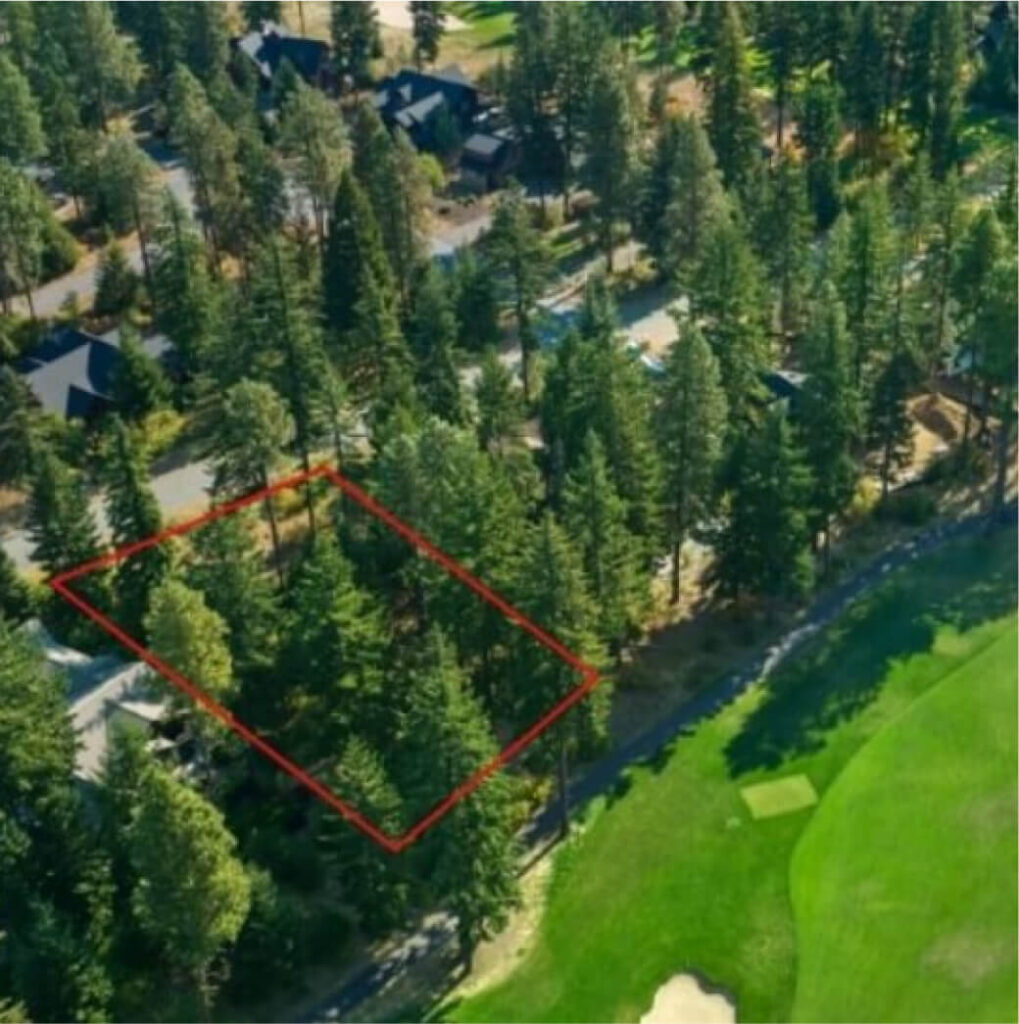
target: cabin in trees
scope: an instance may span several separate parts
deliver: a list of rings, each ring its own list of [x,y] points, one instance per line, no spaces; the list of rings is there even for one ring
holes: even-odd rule
[[[274,22],[264,21],[259,28],[232,40],[231,45],[238,59],[249,61],[256,73],[260,88],[266,91],[271,87],[273,79],[283,62],[287,61],[305,81],[322,89],[332,89],[336,84],[329,46],[321,40],[295,35],[284,27]]]
[[[147,736],[150,748],[159,753],[174,748],[176,744],[160,731],[170,718],[170,708],[167,701],[154,695],[150,687],[150,669],[142,662],[124,663],[112,655],[91,656],[57,642],[36,618],[19,627],[40,649],[50,670],[66,678],[69,710],[78,744],[75,760],[75,776],[80,782],[93,783],[100,778],[111,736],[116,729],[135,729]]]
[[[50,331],[40,343],[21,358],[15,366],[40,406],[46,411],[68,419],[92,420],[113,407],[113,384],[121,359],[119,331],[115,330],[99,337],[70,326],[61,326]],[[163,335],[154,335],[141,342],[146,355],[165,363],[171,352],[170,342]]]
[[[503,128],[492,132],[476,132],[470,135],[463,144],[460,157],[461,178],[466,185],[479,191],[489,191],[503,186],[517,166],[520,151],[511,128]]]

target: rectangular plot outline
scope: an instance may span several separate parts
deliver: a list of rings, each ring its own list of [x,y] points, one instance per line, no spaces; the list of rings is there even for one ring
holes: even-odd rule
[[[311,469],[292,474],[250,494],[212,507],[197,517],[169,527],[148,538],[128,544],[50,578],[49,587],[253,747],[389,853],[398,854],[410,846],[451,809],[529,745],[569,709],[587,695],[599,681],[599,673],[444,552],[328,464],[320,464]],[[298,765],[188,679],[153,654],[147,648],[69,587],[69,582],[101,568],[108,567],[139,552],[285,490],[292,489],[317,478],[329,479],[339,490],[495,608],[581,675],[581,682],[531,726],[521,733],[400,835],[392,836],[380,829],[320,781]]]

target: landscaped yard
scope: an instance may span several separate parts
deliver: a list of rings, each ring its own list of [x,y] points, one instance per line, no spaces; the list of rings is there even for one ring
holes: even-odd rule
[[[650,1007],[657,989],[676,973],[692,969],[732,994],[740,1019],[1015,1019],[1015,931],[1015,754],[1015,530],[949,548],[895,575],[820,637],[795,662],[675,743],[654,762],[631,772],[622,791],[590,808],[580,834],[558,855],[546,911],[533,948],[505,983],[440,1011],[454,1020],[636,1020]],[[803,775],[820,799],[811,806],[803,781],[743,794],[746,787]],[[750,811],[754,798],[768,813],[755,818]]]

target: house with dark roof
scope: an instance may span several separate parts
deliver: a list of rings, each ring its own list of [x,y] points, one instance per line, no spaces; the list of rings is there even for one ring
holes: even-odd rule
[[[475,118],[481,108],[480,92],[457,66],[451,66],[438,71],[426,73],[411,69],[404,69],[380,82],[371,98],[372,105],[389,128],[399,127],[406,132],[417,148],[427,150],[435,148],[435,127],[441,111],[446,114],[463,137],[470,136]]]
[[[320,88],[329,89],[336,83],[329,45],[320,40],[296,35],[282,26],[270,21],[264,21],[258,29],[230,41],[233,51],[239,58],[249,60],[256,71],[260,85],[264,89],[270,88],[275,74],[285,59],[305,81]]]
[[[502,128],[494,131],[476,131],[467,138],[463,145],[460,156],[461,178],[465,184],[480,191],[486,191],[503,186],[518,164],[520,152],[513,129]]]
[[[93,335],[70,326],[63,326],[52,329],[39,344],[23,356],[15,365],[36,400],[44,410],[69,419],[92,420],[111,408],[114,378],[121,359],[119,331],[113,330],[102,336]],[[173,348],[164,336],[156,334],[140,342],[147,355],[165,363]]]

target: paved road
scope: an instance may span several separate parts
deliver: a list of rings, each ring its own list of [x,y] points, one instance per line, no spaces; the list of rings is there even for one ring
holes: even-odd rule
[[[755,681],[766,678],[811,636],[824,628],[892,572],[951,541],[973,536],[987,528],[987,518],[981,515],[934,527],[916,535],[912,540],[892,546],[849,579],[821,595],[806,612],[802,623],[771,647],[752,658],[710,690],[690,700],[640,736],[595,763],[569,790],[569,804],[572,809],[613,788],[627,768],[650,758],[684,730],[713,715],[740,695]],[[353,975],[338,990],[306,1013],[304,1020],[313,1022],[341,1020],[362,1002],[381,991],[410,966],[434,954],[451,942],[455,933],[455,917],[441,913],[390,952]],[[521,834],[525,848],[532,852],[555,835],[559,819],[559,807],[553,802],[539,812]],[[1004,520],[1014,523],[1017,515],[1014,503],[1006,511]]]
[[[202,462],[193,462],[151,478],[150,483],[165,519],[206,500],[212,481],[212,474],[207,464]],[[17,566],[22,569],[31,566],[33,545],[26,531],[19,529],[7,533],[0,539],[0,543]],[[103,539],[108,539],[108,534],[103,497],[99,493],[91,499],[91,508]]]

